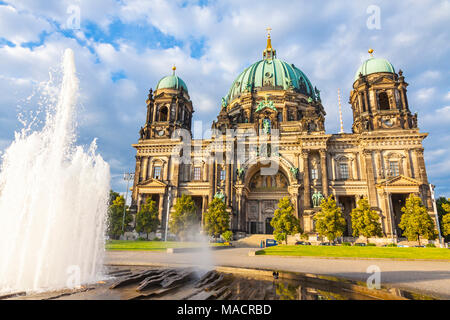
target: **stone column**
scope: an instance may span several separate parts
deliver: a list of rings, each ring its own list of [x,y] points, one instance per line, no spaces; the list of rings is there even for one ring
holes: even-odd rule
[[[357,155],[355,153],[354,156],[351,160],[352,164],[352,168],[353,172],[352,176],[353,180],[359,180],[358,177],[357,163],[358,163],[357,159]]]
[[[163,218],[164,201],[164,194],[159,194],[159,209],[158,214],[159,220],[162,224],[163,223],[162,216]]]
[[[158,108],[156,104],[154,104],[153,111],[153,123],[156,122],[157,114],[157,110]]]
[[[302,150],[303,168],[303,173],[304,193],[304,200],[305,208],[310,208],[311,206],[310,182],[309,163],[309,151],[305,150],[303,152]]]
[[[209,185],[209,199],[212,199],[214,195],[214,163],[213,161],[214,157],[212,154],[212,158],[210,158],[208,166],[208,171],[209,179],[208,177]]]
[[[141,162],[141,158],[140,156],[136,156],[136,161],[135,172],[133,188],[132,195],[133,200],[136,202],[138,201],[138,190],[137,185],[139,184],[140,180]]]
[[[375,185],[375,181],[373,169],[372,156],[372,151],[370,150],[364,150],[363,153],[364,154],[365,166],[367,178],[366,182],[368,186],[368,190],[369,202],[372,207],[376,207],[377,205],[377,199]]]
[[[414,178],[418,180],[421,180],[419,168],[417,158],[417,149],[412,149],[411,151],[412,155],[411,155],[413,167],[413,170]]]
[[[378,169],[377,176],[380,178],[385,178],[384,170],[383,169],[383,161],[382,150],[379,150],[378,153]]]
[[[364,97],[365,103],[367,110],[367,112],[372,113],[371,106],[369,102],[369,99],[367,89],[365,89],[364,92]]]
[[[321,180],[322,186],[322,191],[325,198],[329,197],[328,196],[328,181],[327,162],[327,155],[326,150],[319,150],[320,156],[321,169],[321,173],[322,181]]]
[[[395,90],[397,89],[391,89],[390,92],[393,99],[393,103],[394,109],[396,109],[397,111],[398,108],[396,99],[395,94]]]
[[[142,169],[141,174],[142,181],[148,180],[147,179],[147,173],[148,167],[149,157],[144,157],[142,165]]]
[[[420,178],[420,179],[423,184],[421,187],[425,206],[429,209],[432,208],[431,195],[428,184],[428,180],[426,170],[423,152],[424,152],[424,148],[417,148],[416,151],[417,161]]]
[[[202,164],[202,175],[201,180],[204,182],[206,182],[208,178],[208,170],[206,162],[203,159]]]
[[[202,210],[201,225],[203,228],[204,220],[204,215],[206,211],[207,213],[208,205],[208,196],[204,196],[206,195],[202,196]]]
[[[407,110],[407,107],[405,93],[405,88],[403,87],[402,86],[400,90],[401,94],[401,98],[403,107],[403,110]]]
[[[413,177],[411,165],[411,161],[410,152],[408,149],[406,152],[406,161],[407,173],[408,177]]]
[[[333,154],[329,155],[331,156],[331,172],[332,180],[337,180],[336,169],[335,158]]]
[[[226,203],[228,205],[230,205],[231,197],[231,166],[232,165],[228,164],[224,166],[226,171],[225,175],[226,179],[225,177]]]

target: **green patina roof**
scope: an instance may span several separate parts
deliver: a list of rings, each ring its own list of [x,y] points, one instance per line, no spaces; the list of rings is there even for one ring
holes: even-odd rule
[[[359,77],[360,72],[364,76],[375,73],[384,72],[391,73],[395,73],[395,70],[393,66],[390,62],[385,59],[381,58],[370,58],[363,63],[358,70],[355,75],[355,82]]]
[[[187,92],[189,92],[185,83],[182,79],[175,75],[171,75],[163,78],[159,81],[157,86],[155,90],[164,89],[176,89],[178,90],[182,88]]]
[[[270,86],[277,87],[283,90],[292,89],[296,89],[302,92],[301,84],[303,81],[304,87],[304,93],[309,96],[316,98],[314,88],[309,80],[303,72],[292,64],[287,63],[277,58],[271,58],[258,61],[247,68],[236,78],[226,98],[227,102],[231,102],[234,98],[252,88],[258,88]]]

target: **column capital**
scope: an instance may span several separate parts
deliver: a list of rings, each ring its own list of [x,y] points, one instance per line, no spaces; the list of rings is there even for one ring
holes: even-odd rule
[[[304,149],[301,151],[301,155],[303,158],[307,158],[309,155],[310,150],[308,149]]]
[[[326,149],[319,149],[319,153],[321,157],[326,157],[327,153]]]

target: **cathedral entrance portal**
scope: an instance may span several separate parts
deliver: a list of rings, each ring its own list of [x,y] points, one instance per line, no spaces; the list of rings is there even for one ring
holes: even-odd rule
[[[287,190],[288,184],[288,180],[284,174],[280,171],[273,175],[261,175],[260,170],[250,179],[249,188],[250,191],[247,200],[247,232],[251,234],[273,234],[273,228],[270,223],[278,206],[279,199],[290,195]]]

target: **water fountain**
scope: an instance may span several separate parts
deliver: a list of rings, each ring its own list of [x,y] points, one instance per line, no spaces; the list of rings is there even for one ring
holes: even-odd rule
[[[73,50],[66,49],[62,65],[63,77],[56,103],[47,110],[45,124],[42,129],[31,132],[25,129],[15,134],[15,139],[3,155],[0,177],[0,232],[2,239],[0,243],[0,293],[10,292],[54,290],[94,282],[101,277],[103,265],[107,205],[110,177],[109,165],[96,152],[96,142],[92,142],[90,148],[86,151],[80,146],[75,146],[75,124],[78,87]]]

